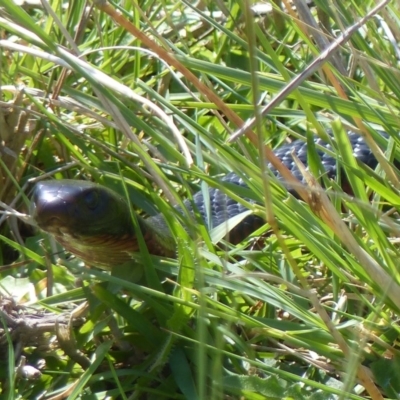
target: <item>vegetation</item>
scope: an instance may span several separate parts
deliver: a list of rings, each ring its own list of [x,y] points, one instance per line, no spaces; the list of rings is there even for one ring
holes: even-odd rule
[[[1,122],[0,198],[7,213],[2,217],[0,259],[0,390],[5,399],[257,399],[400,399],[398,333],[400,290],[397,210],[400,204],[399,185],[393,160],[398,159],[400,79],[399,67],[400,13],[394,1],[373,12],[374,1],[316,2],[311,8],[296,0],[297,10],[244,1],[206,2],[153,2],[90,3],[78,0],[15,4],[9,0],[0,0],[1,52]],[[38,179],[92,179],[129,197],[133,209],[147,216],[162,211],[178,244],[176,260],[150,256],[145,248],[126,265],[109,272],[83,266],[82,262],[66,253],[49,236],[26,225],[20,213],[28,212],[30,191]],[[217,246],[229,231],[228,225],[210,230],[196,221],[186,221],[187,232],[174,216],[173,207],[197,191],[219,186],[266,220],[265,226],[238,245]],[[311,146],[308,154],[311,170],[327,190],[321,191],[311,179],[312,196],[303,185],[277,181],[265,166],[270,149],[297,138],[310,141],[316,136],[325,137],[330,129],[338,163],[348,175],[352,195],[342,193],[341,176],[328,182]],[[356,163],[346,139],[346,130],[358,131],[376,153],[383,149],[379,167],[374,171]],[[230,170],[240,175],[250,188],[239,191],[219,179]],[[233,135],[242,123],[255,117],[254,127],[245,134]],[[321,58],[314,71],[308,68],[327,49],[329,58]],[[262,109],[277,97],[276,105],[263,114]],[[388,132],[388,140],[378,134],[379,129]],[[342,35],[344,40],[336,47],[333,42]],[[346,32],[359,21],[359,28]],[[293,195],[296,188],[303,199]]]

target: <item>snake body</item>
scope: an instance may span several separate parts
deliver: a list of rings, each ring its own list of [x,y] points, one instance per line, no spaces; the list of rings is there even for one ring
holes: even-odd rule
[[[65,249],[79,257],[91,265],[108,268],[124,263],[131,258],[131,254],[140,251],[131,214],[131,208],[127,201],[117,193],[105,187],[91,182],[74,180],[59,180],[38,182],[34,189],[31,214],[39,227],[53,236]],[[211,218],[208,217],[202,192],[195,193],[192,201],[185,201],[184,205],[191,214],[195,208],[204,221],[211,220],[212,228],[247,210],[243,205],[233,200],[218,188],[209,188]],[[175,243],[162,214],[146,218],[136,217],[140,229],[150,254],[173,257],[175,253]],[[303,178],[292,157],[293,151],[303,164],[307,165],[307,144],[303,141],[297,140],[292,143],[279,147],[275,153],[300,182]],[[371,168],[376,168],[377,161],[362,138],[354,133],[348,133],[355,158]],[[315,142],[317,152],[328,177],[336,177],[337,169],[336,159],[328,153],[332,146],[318,138]],[[264,223],[258,216],[250,215],[231,231],[232,242],[239,242]],[[229,173],[221,180],[240,186],[247,186],[237,174]],[[267,165],[280,180],[280,175],[272,166]]]

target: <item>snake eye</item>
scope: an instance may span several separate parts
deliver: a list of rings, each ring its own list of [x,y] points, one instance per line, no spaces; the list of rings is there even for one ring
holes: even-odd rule
[[[84,200],[87,207],[92,210],[96,208],[98,206],[99,200],[99,194],[97,190],[91,190],[86,193],[85,194]]]

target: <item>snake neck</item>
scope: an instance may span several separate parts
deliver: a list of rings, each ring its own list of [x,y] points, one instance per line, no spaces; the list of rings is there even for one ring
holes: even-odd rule
[[[89,265],[109,269],[130,261],[134,253],[140,252],[140,247],[133,220],[127,223],[127,219],[124,224],[121,220],[118,228],[118,232],[110,235],[106,232],[95,234],[89,236],[65,233],[53,233],[56,239],[67,251],[76,255]],[[174,257],[176,252],[176,246],[168,226],[163,218],[157,216],[144,219],[138,216],[137,221],[145,243],[152,255],[168,257]]]
[[[145,243],[151,254],[160,256],[173,257],[176,255],[176,243],[170,231],[170,229],[163,216],[161,215],[158,215],[144,219],[139,217],[138,218],[138,223],[142,233]]]

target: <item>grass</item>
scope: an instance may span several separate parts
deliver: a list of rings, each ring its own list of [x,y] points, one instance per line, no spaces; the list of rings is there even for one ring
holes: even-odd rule
[[[330,42],[375,7],[374,1],[331,3],[315,1],[316,6],[300,15],[278,9],[259,16],[250,13],[248,1],[202,4],[144,1],[139,4],[100,4],[48,2],[49,10],[41,7],[25,8],[0,0],[2,121],[1,202],[21,212],[28,212],[31,186],[39,179],[89,179],[110,187],[130,199],[133,209],[144,215],[164,214],[177,245],[177,259],[153,257],[143,248],[129,264],[109,272],[83,268],[82,262],[65,253],[50,237],[10,218],[2,221],[0,254],[1,338],[0,390],[5,399],[49,398],[188,399],[399,399],[398,368],[399,263],[397,210],[400,204],[394,160],[398,160],[400,83],[398,65],[399,12],[392,2],[372,17],[331,58],[296,87],[290,86],[322,52],[319,39]],[[235,199],[251,198],[250,211],[265,218],[266,224],[240,245],[217,247],[230,226],[210,230],[196,221],[186,221],[187,230],[175,219],[174,205],[208,187],[220,187]],[[308,156],[314,177],[321,177],[327,190],[320,190],[310,177],[309,184],[315,190],[312,199],[303,185],[277,181],[264,167],[268,151],[293,138],[311,141],[313,137],[332,131],[338,164],[348,176],[353,195],[342,193],[340,176],[328,182],[311,145]],[[379,167],[374,171],[355,163],[344,134],[349,128],[363,134],[374,152],[383,149]],[[245,191],[223,182],[221,177],[232,170],[249,184]],[[232,140],[232,134],[252,117],[256,117],[253,131]],[[263,117],[260,110],[289,85],[290,91]],[[39,320],[41,330],[30,330],[25,321]],[[313,21],[325,23],[325,31],[307,26]],[[294,187],[306,202],[287,194]],[[388,132],[388,140],[377,134],[378,129]]]

